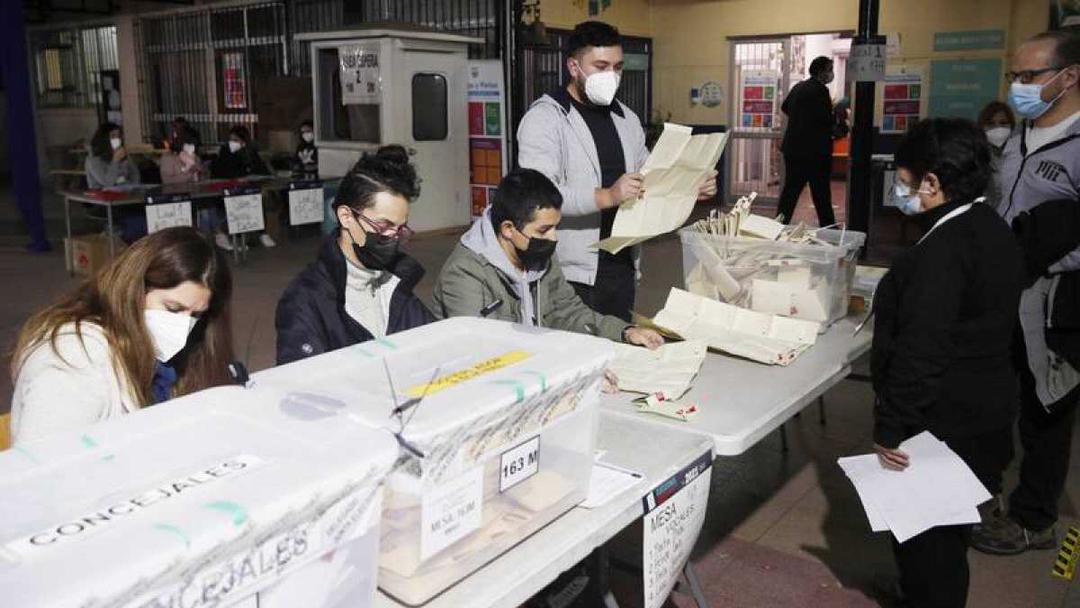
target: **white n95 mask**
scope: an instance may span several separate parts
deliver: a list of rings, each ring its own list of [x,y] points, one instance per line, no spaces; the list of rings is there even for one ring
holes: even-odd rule
[[[188,314],[172,312],[158,309],[146,309],[144,313],[144,319],[154,345],[156,359],[162,362],[167,362],[173,358],[186,346],[190,333],[198,320]]]
[[[621,75],[613,70],[608,70],[592,74],[587,77],[585,83],[585,93],[590,102],[599,106],[608,106],[614,101],[621,79]]]
[[[231,152],[235,154],[244,146],[239,142],[230,140],[228,143],[228,147]]]
[[[1000,149],[1006,142],[1011,134],[1011,129],[1003,126],[986,129],[985,132],[987,138],[990,144]]]
[[[110,138],[110,145],[113,150],[117,150],[122,146],[122,142],[121,138]]]
[[[195,146],[192,144],[184,144],[182,147],[182,151],[188,154],[194,154],[195,152]]]

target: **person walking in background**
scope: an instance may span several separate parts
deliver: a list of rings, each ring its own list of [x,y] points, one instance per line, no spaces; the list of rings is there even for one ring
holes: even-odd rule
[[[798,200],[805,186],[809,183],[814,206],[817,214],[819,226],[831,226],[836,222],[832,207],[830,178],[832,159],[832,144],[835,120],[828,84],[834,79],[833,60],[821,55],[812,61],[809,70],[810,78],[796,84],[782,103],[781,109],[787,116],[787,124],[781,144],[784,159],[785,179],[778,206],[778,215],[785,223],[791,223]]]

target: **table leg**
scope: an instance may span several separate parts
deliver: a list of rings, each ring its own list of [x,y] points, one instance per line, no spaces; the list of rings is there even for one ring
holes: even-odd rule
[[[601,602],[604,608],[620,608],[610,588],[609,570],[610,566],[610,558],[609,551],[606,545],[602,545],[594,550],[593,554],[588,560],[588,570],[591,581],[590,588],[595,589],[600,597]]]
[[[705,596],[699,579],[689,559],[683,569],[683,574],[689,585],[691,594],[698,608],[709,608],[708,602]]]
[[[782,453],[788,453],[789,451],[788,441],[786,431],[786,426],[782,423],[779,428],[780,435],[781,439],[781,447]]]
[[[113,211],[111,203],[106,205],[107,217],[107,227],[106,232],[109,244],[109,259],[112,260],[115,256],[115,250],[113,226]]]
[[[65,222],[66,230],[65,255],[70,255],[70,251],[72,235],[71,227],[70,208],[70,198],[66,196],[64,198]],[[74,276],[74,268],[69,259],[65,261],[66,267],[70,268],[69,272],[69,276]]]
[[[822,426],[826,425],[826,421],[825,404],[823,395],[818,397],[819,415],[819,421]]]

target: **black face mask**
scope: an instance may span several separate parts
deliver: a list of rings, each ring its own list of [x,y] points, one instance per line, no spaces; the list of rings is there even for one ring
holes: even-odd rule
[[[556,249],[557,241],[533,237],[529,237],[529,243],[525,250],[520,249],[515,246],[519,258],[526,269],[536,271],[545,269]]]
[[[399,255],[399,240],[390,237],[370,232],[365,232],[365,242],[363,246],[357,244],[350,234],[350,238],[353,242],[352,247],[357,259],[367,268],[374,270],[389,270]]]

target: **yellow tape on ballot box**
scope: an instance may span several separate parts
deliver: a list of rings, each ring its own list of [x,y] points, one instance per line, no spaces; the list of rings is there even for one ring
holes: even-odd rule
[[[1078,557],[1080,557],[1080,529],[1070,526],[1064,539],[1061,547],[1055,559],[1051,572],[1052,576],[1066,580],[1072,580],[1074,576]]]
[[[425,395],[431,395],[454,386],[525,360],[532,356],[532,353],[521,350],[515,350],[480,362],[474,365],[438,378],[429,383],[421,384],[410,388],[404,393],[411,398],[419,398]]]

